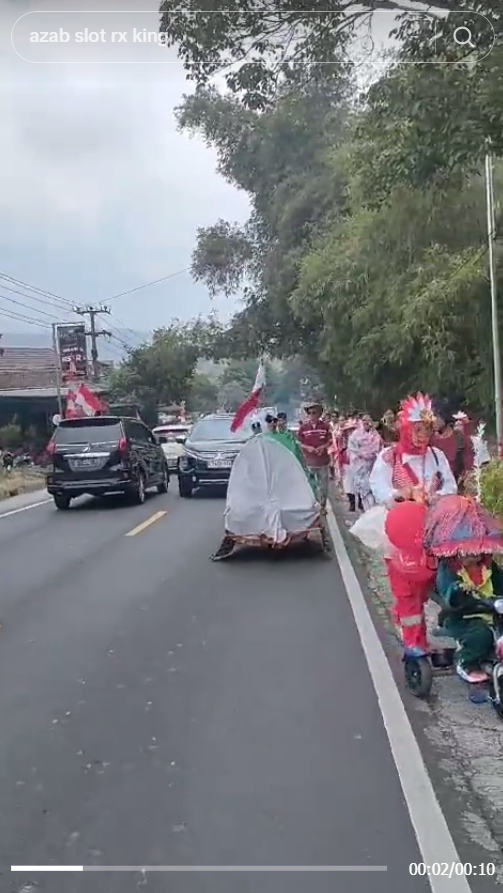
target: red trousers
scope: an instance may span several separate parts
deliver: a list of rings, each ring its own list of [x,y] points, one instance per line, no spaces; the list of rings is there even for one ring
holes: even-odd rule
[[[427,652],[429,651],[424,606],[430,595],[432,584],[431,579],[424,582],[418,582],[411,577],[401,574],[391,559],[386,559],[388,577],[395,602],[396,617],[402,632],[403,643],[406,648],[418,647]]]

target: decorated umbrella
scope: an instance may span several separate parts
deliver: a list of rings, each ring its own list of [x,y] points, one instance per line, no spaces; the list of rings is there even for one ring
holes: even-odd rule
[[[428,553],[438,558],[445,558],[463,555],[477,555],[503,553],[503,528],[499,520],[490,514],[480,503],[469,497],[457,495],[441,497],[429,510],[426,518],[424,530],[424,546]]]

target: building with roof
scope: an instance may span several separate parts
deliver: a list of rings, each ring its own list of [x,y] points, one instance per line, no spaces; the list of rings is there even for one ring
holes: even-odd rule
[[[51,348],[2,347],[0,351],[0,395],[7,391],[26,389],[32,391],[39,389],[54,389],[56,397],[57,375],[57,359],[55,351]]]
[[[58,394],[58,371],[57,356],[54,350],[48,347],[0,347],[0,426],[7,424],[16,418],[24,429],[31,426],[42,429],[49,427],[53,415],[59,411]],[[105,393],[106,388],[93,385],[93,390],[98,393]],[[63,398],[66,392],[66,387],[62,386]]]

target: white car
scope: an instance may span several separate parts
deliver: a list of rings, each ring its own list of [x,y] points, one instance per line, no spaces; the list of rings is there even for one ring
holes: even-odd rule
[[[159,425],[152,430],[157,440],[161,445],[165,455],[169,471],[176,471],[178,467],[178,463],[183,451],[183,445],[190,429],[189,425],[177,423]]]

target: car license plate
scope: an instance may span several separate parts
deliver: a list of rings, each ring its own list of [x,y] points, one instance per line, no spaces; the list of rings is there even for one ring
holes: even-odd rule
[[[74,467],[77,469],[82,469],[87,468],[96,467],[97,463],[97,460],[92,458],[86,458],[84,459],[77,459],[73,461]]]
[[[232,461],[227,459],[217,459],[213,460],[208,460],[208,467],[216,469],[216,468],[227,469],[231,468],[232,464]]]

